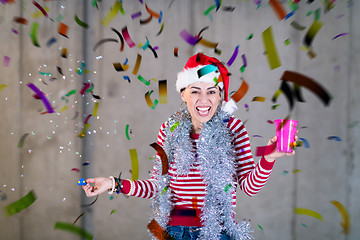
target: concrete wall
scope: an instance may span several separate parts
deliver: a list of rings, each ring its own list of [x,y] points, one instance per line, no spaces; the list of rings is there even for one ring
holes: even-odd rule
[[[189,57],[200,50],[227,63],[236,46],[240,45],[238,58],[229,68],[231,75],[230,91],[237,90],[244,78],[249,85],[249,91],[239,103],[235,116],[246,122],[254,155],[257,146],[265,145],[275,132],[274,126],[266,121],[286,117],[290,108],[283,94],[277,100],[278,107],[273,110],[271,98],[280,85],[280,78],[285,70],[295,71],[310,77],[329,91],[333,99],[328,107],[309,89],[301,88],[305,102],[296,102],[291,117],[299,121],[299,136],[307,140],[310,147],[298,147],[295,156],[277,160],[270,180],[260,193],[251,198],[238,192],[237,219],[252,219],[255,239],[267,240],[334,239],[354,240],[360,238],[358,200],[360,196],[360,152],[357,144],[360,140],[359,80],[360,34],[358,29],[360,1],[336,1],[332,10],[326,11],[323,1],[301,1],[295,15],[281,22],[265,0],[257,9],[256,1],[222,1],[223,7],[233,6],[235,11],[213,10],[207,17],[203,14],[215,1],[196,1],[147,1],[148,6],[156,12],[163,11],[164,30],[158,35],[161,25],[156,18],[143,26],[138,21],[149,16],[142,1],[123,1],[125,15],[119,14],[106,27],[100,22],[108,13],[115,1],[98,1],[98,8],[90,7],[87,30],[75,23],[74,14],[84,21],[84,4],[90,5],[92,1],[37,1],[41,6],[49,8],[48,17],[42,16],[34,18],[32,14],[39,10],[31,1],[16,1],[12,3],[0,3],[0,84],[7,84],[0,92],[1,127],[0,132],[0,208],[4,207],[34,190],[37,200],[24,211],[9,217],[0,213],[0,239],[79,239],[75,234],[53,229],[57,221],[72,223],[84,211],[85,226],[98,239],[148,239],[147,228],[150,209],[148,200],[119,196],[112,199],[105,193],[91,207],[81,208],[82,190],[76,183],[83,175],[100,176],[118,175],[121,170],[124,178],[131,178],[129,149],[137,148],[140,165],[140,178],[147,178],[152,164],[150,158],[156,153],[149,145],[156,140],[158,129],[168,116],[181,107],[181,100],[175,89],[176,73],[180,71]],[[272,25],[274,39],[282,65],[271,71],[264,50],[261,33]],[[120,43],[106,42],[94,51],[87,51],[88,59],[84,59],[84,45],[91,48],[99,41],[106,38],[120,39],[111,28],[121,31],[125,24],[136,46],[131,48],[125,43],[124,51],[120,51]],[[313,22],[316,9],[320,9],[320,20],[324,24],[311,43],[317,57],[311,59],[302,48],[304,36]],[[219,43],[220,55],[201,45],[191,46],[178,35],[184,29],[195,35],[206,26],[210,27],[201,34],[206,40]],[[148,107],[144,98],[145,92],[153,90],[151,100],[158,99],[158,83],[151,78],[158,80],[168,79],[168,104],[158,104],[154,110]],[[53,114],[40,114],[46,110],[41,101],[34,99],[28,83],[33,83],[45,93],[55,110]],[[352,226],[349,234],[342,234],[342,217],[331,200],[341,202],[350,214]],[[88,119],[91,126],[85,138],[78,137],[84,125],[85,115],[92,113],[94,102],[99,102],[98,116]],[[80,93],[84,80],[90,80],[94,85],[93,94],[101,96],[101,100],[92,99],[89,92],[84,98]],[[323,222],[311,216],[294,214],[294,208],[307,208],[322,214]],[[34,46],[29,35],[34,22],[40,23],[37,34],[40,47]],[[158,46],[157,59],[149,49],[138,48],[140,43],[145,44],[147,37],[153,47]],[[124,63],[128,58],[129,69],[124,72],[114,71],[113,62]],[[59,20],[69,26],[67,37],[58,34]],[[142,56],[139,73],[132,74],[138,53]],[[241,53],[246,55],[248,65],[242,74],[239,70],[242,65]],[[306,28],[300,32],[289,24],[294,20]],[[12,20],[19,16],[27,18],[27,25],[16,23]],[[83,60],[88,65],[81,75],[76,72]],[[139,74],[151,82],[148,87],[136,78]],[[266,97],[266,102],[252,102],[254,96]],[[28,134],[22,147],[18,149],[18,142],[24,134]],[[131,129],[130,140],[126,139],[125,130],[127,123]],[[67,59],[61,56],[62,47],[70,50]],[[131,14],[142,11],[142,17],[132,19]],[[282,3],[288,13],[291,9],[286,0]],[[47,42],[53,37],[58,41],[48,47]],[[9,64],[3,64],[4,55],[11,58]],[[338,136],[342,141],[329,140],[328,136]],[[175,46],[180,50],[178,58],[173,55]],[[73,88],[77,93],[62,99]],[[51,72],[53,76],[44,76],[40,72]],[[342,32],[350,34],[331,39]],[[124,80],[125,75],[130,76],[131,82]],[[290,45],[283,44],[286,39],[291,41]],[[80,173],[71,170],[78,167]],[[63,75],[56,68],[61,67]],[[251,33],[253,38],[246,40]],[[81,226],[81,219],[76,224]]]

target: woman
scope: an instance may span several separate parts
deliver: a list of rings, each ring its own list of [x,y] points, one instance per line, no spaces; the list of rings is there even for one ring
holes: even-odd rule
[[[241,121],[230,115],[236,106],[232,100],[228,101],[228,90],[229,74],[225,66],[217,59],[198,53],[190,58],[182,72],[178,73],[176,86],[181,95],[182,100],[186,103],[187,109],[176,113],[160,127],[157,143],[165,150],[168,160],[170,170],[166,173],[162,172],[160,154],[157,155],[152,174],[150,179],[133,181],[114,178],[115,177],[87,179],[87,183],[83,188],[88,196],[93,196],[106,191],[121,193],[131,196],[153,199],[154,219],[175,239],[250,239],[250,224],[246,221],[235,223],[236,190],[238,183],[241,190],[250,196],[255,195],[265,184],[269,177],[276,158],[286,155],[294,155],[294,153],[282,153],[275,151],[261,158],[256,166],[251,153],[249,138],[245,128]],[[276,143],[276,137],[272,137],[268,144]],[[221,104],[221,92],[224,92],[224,104]]]

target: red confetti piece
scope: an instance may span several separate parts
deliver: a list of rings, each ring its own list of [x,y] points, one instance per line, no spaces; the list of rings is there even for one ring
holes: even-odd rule
[[[80,171],[80,169],[76,168],[72,168],[71,171],[81,172]]]

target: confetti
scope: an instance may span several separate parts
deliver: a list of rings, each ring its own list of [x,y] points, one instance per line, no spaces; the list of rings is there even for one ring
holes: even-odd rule
[[[121,42],[121,44],[120,51],[123,51],[124,47],[124,40],[120,32],[118,32],[115,28],[111,28],[111,30],[115,32],[118,36]]]
[[[263,228],[258,224],[257,225],[263,232]]]
[[[330,203],[334,205],[338,210],[340,213],[342,217],[342,222],[340,222],[340,224],[342,228],[342,233],[345,233],[343,234],[348,235],[350,232],[351,226],[351,222],[349,214],[345,207],[339,202],[335,200],[330,201]]]
[[[40,47],[40,46],[37,39],[37,33],[39,25],[39,23],[35,22],[33,22],[31,26],[30,34],[29,34],[31,39],[34,46],[39,47]]]
[[[114,4],[109,11],[105,17],[100,21],[102,25],[106,27],[118,14],[118,13],[122,7],[122,3],[120,1],[116,0]]]
[[[74,18],[75,20],[78,25],[84,28],[88,29],[89,25],[86,23],[80,20],[76,14],[75,13]]]
[[[158,239],[161,240],[172,240],[175,238],[173,238],[162,228],[161,227],[158,222],[154,219],[147,225],[147,227],[152,234]]]
[[[30,133],[25,133],[25,135],[24,133],[18,143],[17,147],[20,148],[22,148],[24,144],[26,138],[29,134]]]
[[[243,61],[243,64],[241,68],[240,67],[240,72],[244,72],[247,65],[247,62],[245,54],[241,54],[243,55],[241,56]]]
[[[126,137],[129,141],[130,140],[129,133],[129,124],[127,124],[125,130]]]
[[[94,45],[93,50],[95,52],[97,48],[101,45],[106,42],[114,42],[118,43],[118,40],[116,39],[110,38],[107,38],[103,39],[99,41]]]
[[[285,10],[281,4],[276,0],[269,0],[268,4],[272,7],[276,14],[279,20],[281,20],[285,18],[286,16],[287,15]]]
[[[232,186],[233,185],[229,184],[225,187],[224,191],[227,192]]]
[[[78,220],[85,214],[83,213],[79,215],[73,223],[74,226]]]
[[[3,61],[3,66],[8,67],[9,67],[10,63],[10,57],[6,56],[4,56]]]
[[[326,139],[330,140],[341,141],[343,140],[339,137],[337,136],[330,136]]]
[[[140,54],[137,54],[136,64],[135,65],[132,73],[135,75],[137,74],[139,69],[142,57]]]
[[[324,24],[320,21],[314,21],[307,32],[303,40],[304,45],[309,48],[311,47],[311,44],[313,40],[317,33],[323,25]]]
[[[304,144],[305,148],[310,148],[310,146],[308,142],[305,138],[299,138],[300,141]]]
[[[265,146],[260,146],[256,148],[256,154],[254,155],[259,156],[264,156],[269,154],[273,152],[276,148],[276,143],[273,143],[273,144]]]
[[[177,57],[178,57],[178,47],[174,47],[174,56]]]
[[[350,33],[347,32],[339,34],[332,38],[332,40],[333,40],[341,36],[344,36],[349,34]]]
[[[280,79],[290,82],[292,82],[307,88],[317,95],[323,102],[327,107],[330,104],[331,98],[329,94],[320,84],[316,83],[313,79],[299,73],[291,71],[285,71]]]
[[[167,80],[160,80],[158,81],[159,91],[159,102],[160,104],[164,104],[168,103],[167,88]]]
[[[28,20],[22,17],[14,17],[13,21],[20,24],[27,25],[28,24]]]
[[[203,67],[197,71],[198,78],[200,78],[205,75],[215,71],[220,71],[217,69],[219,68],[214,65],[207,65]]]
[[[29,193],[22,198],[4,207],[4,210],[7,217],[11,216],[27,208],[34,203],[37,198],[35,193],[32,189]]]
[[[246,94],[249,88],[249,87],[246,81],[244,80],[243,79],[241,86],[239,88],[231,97],[235,102],[239,102]]]
[[[136,149],[129,149],[129,150],[131,161],[132,174],[131,179],[133,181],[138,179],[139,175],[139,164],[138,157]]]
[[[305,29],[306,29],[306,27],[301,25],[295,21],[294,21],[289,24],[297,30],[301,31]]]
[[[82,208],[88,207],[93,205],[98,199],[98,196],[100,195],[96,195],[96,197],[94,201],[89,204],[81,205]]]
[[[8,85],[4,84],[0,84],[0,92],[6,87],[8,87]]]
[[[305,208],[294,208],[294,212],[295,214],[299,214],[311,216],[320,220],[323,221],[323,219],[322,215],[312,210]]]
[[[61,51],[61,57],[66,58],[68,57],[69,50],[68,49],[63,47]]]
[[[58,33],[63,36],[67,38],[68,38],[67,34],[69,27],[65,24],[61,22],[60,21],[58,28]]]
[[[56,222],[54,228],[54,229],[58,230],[62,230],[66,231],[71,232],[80,236],[85,239],[90,240],[94,239],[93,238],[93,235],[85,230],[73,224],[64,222]]]
[[[48,17],[48,15],[44,8],[35,1],[33,1],[33,3],[42,13],[45,17]]]
[[[183,29],[180,33],[180,35],[185,41],[191,45],[195,45],[197,44],[199,40],[198,37],[195,37],[190,34],[186,29]]]
[[[171,126],[170,131],[173,132],[180,123],[179,121],[177,122],[173,125]]]
[[[141,11],[137,11],[139,12],[134,12],[136,13],[131,14],[131,18],[134,19],[141,16],[142,15]]]
[[[54,111],[50,103],[43,93],[43,92],[40,91],[34,84],[30,83],[26,85],[36,93],[38,97],[40,97],[47,110],[48,113],[54,113]]]
[[[157,13],[149,8],[146,3],[145,6],[145,7],[148,13],[152,16],[159,19],[160,17],[160,13]]]
[[[271,26],[265,30],[262,34],[262,38],[264,47],[268,61],[270,69],[271,70],[272,70],[281,66],[281,62],[277,53],[276,45],[275,45],[273,37],[272,28]]]
[[[53,37],[49,39],[46,45],[48,46],[46,47],[50,47],[52,44],[56,43],[57,39],[54,37]]]
[[[152,95],[153,90],[152,90],[149,92],[150,91],[146,92],[145,97],[146,102],[149,107],[153,109],[155,109],[158,103],[158,101],[156,98],[153,103],[150,97],[151,93]]]
[[[168,159],[166,154],[164,150],[158,143],[155,142],[149,145],[154,148],[157,152],[160,157],[162,166],[162,175],[164,175],[168,173],[169,167]]]
[[[135,44],[131,38],[128,32],[127,26],[124,26],[122,29],[122,34],[125,39],[125,41],[128,45],[131,48],[135,46]]]
[[[253,98],[252,101],[254,101],[265,102],[266,98],[264,97],[257,96]]]
[[[138,80],[139,80],[145,84],[147,86],[151,85],[150,84],[150,82],[145,79],[140,75],[138,75]]]
[[[79,173],[80,171],[80,169],[76,168],[72,168],[71,171],[74,171]]]
[[[227,65],[230,67],[232,65],[236,58],[238,54],[239,49],[239,45],[237,45],[230,59],[228,60]]]

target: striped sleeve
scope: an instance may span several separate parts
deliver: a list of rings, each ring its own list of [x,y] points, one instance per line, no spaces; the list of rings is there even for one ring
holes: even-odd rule
[[[261,190],[270,176],[272,169],[274,163],[270,163],[266,161],[264,157],[262,157],[256,166],[251,152],[249,137],[244,125],[240,120],[232,117],[228,123],[228,127],[235,136],[234,142],[235,148],[236,158],[235,162],[236,168],[236,176],[241,190],[245,192],[248,196],[253,196]]]
[[[154,164],[153,171],[151,178],[152,179],[144,180],[140,180],[130,181],[130,188],[128,191],[127,195],[137,197],[151,199],[155,196],[158,189],[156,182],[157,182],[156,176],[158,176],[157,171],[161,171],[161,160],[159,155],[157,152],[156,156],[156,160]],[[157,142],[162,148],[166,137],[164,130],[168,122],[164,122],[161,126],[158,135]]]

